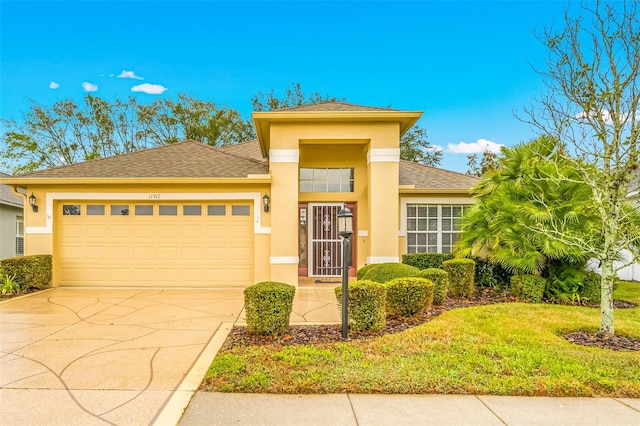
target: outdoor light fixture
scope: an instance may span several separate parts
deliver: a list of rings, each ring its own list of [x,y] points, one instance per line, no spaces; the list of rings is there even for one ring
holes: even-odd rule
[[[35,195],[33,193],[28,197],[29,203],[32,208],[33,212],[38,212],[38,207],[36,203],[37,200]]]
[[[269,206],[270,198],[265,192],[265,194],[263,197],[263,206],[264,212],[269,212]]]
[[[347,208],[346,203],[337,215],[338,233],[342,238],[342,250],[343,254],[342,265],[342,339],[348,339],[348,274],[349,264],[350,238],[353,233],[353,213]]]

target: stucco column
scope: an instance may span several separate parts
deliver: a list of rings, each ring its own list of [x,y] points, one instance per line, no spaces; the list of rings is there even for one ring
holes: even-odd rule
[[[298,176],[299,148],[270,149],[270,166],[272,178],[271,189],[271,248],[270,258],[271,280],[298,286]]]
[[[370,228],[369,232],[370,252],[367,258],[367,263],[399,262],[398,240],[399,196],[398,192],[399,182],[399,148],[371,148],[368,153],[369,201]]]

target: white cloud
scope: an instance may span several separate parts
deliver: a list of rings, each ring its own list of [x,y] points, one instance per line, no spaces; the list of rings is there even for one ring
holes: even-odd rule
[[[149,94],[161,94],[169,89],[159,84],[154,84],[144,83],[139,85],[133,86],[131,89],[132,92],[141,92]]]
[[[122,72],[116,77],[119,78],[125,78],[132,79],[143,80],[144,78],[137,75],[132,71],[122,70]]]
[[[487,150],[493,153],[499,154],[503,145],[488,140],[482,139],[478,139],[477,142],[472,143],[468,143],[462,142],[455,144],[448,144],[448,151],[455,154],[466,154],[481,153]]]
[[[437,145],[430,145],[427,149],[428,151],[437,152],[443,152],[444,150],[445,149],[441,146]]]
[[[49,85],[49,88],[52,89],[58,89],[60,86],[60,84],[54,81],[51,81]]]
[[[95,92],[98,90],[98,86],[95,84],[94,84],[87,82],[83,82],[82,84],[82,88],[87,92]]]

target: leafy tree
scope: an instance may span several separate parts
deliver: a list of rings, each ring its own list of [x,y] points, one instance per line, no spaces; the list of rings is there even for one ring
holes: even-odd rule
[[[586,255],[601,259],[601,333],[614,334],[613,307],[613,287],[617,269],[614,263],[621,249],[628,249],[639,259],[640,233],[636,213],[628,207],[627,193],[632,175],[639,167],[640,112],[640,1],[581,3],[579,14],[574,16],[568,8],[565,13],[564,26],[558,30],[547,26],[537,36],[549,52],[545,70],[538,72],[544,77],[547,88],[546,94],[537,100],[535,107],[527,110],[528,121],[545,133],[552,135],[559,141],[563,158],[573,164],[582,180],[590,189],[599,238],[593,238],[586,234],[566,234],[562,229],[546,226],[542,229],[549,238],[567,245],[580,246]]]
[[[255,137],[252,124],[233,109],[219,107],[210,101],[203,101],[181,94],[176,100],[160,99],[146,105],[139,104],[134,97],[109,101],[88,94],[80,105],[72,100],[57,101],[52,107],[39,105],[33,102],[21,121],[13,120],[1,120],[5,131],[1,137],[2,144],[0,149],[3,159],[3,166],[17,173],[115,155],[188,139],[195,139],[213,146],[225,145]]]
[[[468,170],[467,170],[466,174],[476,176],[480,176],[488,172],[496,170],[498,167],[498,163],[499,155],[487,149],[485,149],[482,154],[482,159],[481,157],[479,165],[478,163],[478,154],[469,154],[467,157],[468,162],[467,163]]]
[[[427,138],[427,133],[425,128],[415,125],[406,132],[400,140],[400,158],[404,160],[416,162],[435,167],[439,165],[442,159],[442,151],[436,147],[431,146]]]
[[[266,94],[261,91],[254,95],[251,100],[254,111],[258,112],[263,111],[267,111],[294,107],[302,105],[319,103],[333,101],[345,101],[347,98],[339,98],[328,95],[323,96],[318,92],[313,92],[305,94],[300,83],[292,82],[289,87],[285,90],[285,96],[281,98],[276,97],[274,90],[272,89]]]
[[[273,89],[268,93],[259,92],[251,98],[254,111],[266,111],[292,107],[309,104],[314,104],[333,101],[346,101],[346,98],[340,98],[328,95],[322,95],[318,92],[313,92],[305,94],[300,83],[293,83],[285,90],[285,96],[281,98],[277,97]],[[415,124],[411,129],[404,134],[400,141],[401,159],[426,164],[432,166],[436,166],[440,164],[442,157],[442,151],[433,147],[428,142],[426,129]]]
[[[557,262],[585,264],[589,257],[579,245],[570,244],[547,237],[546,228],[555,228],[568,235],[578,235],[585,239],[592,239],[594,245],[603,240],[598,228],[599,223],[594,212],[590,188],[583,182],[574,164],[561,156],[554,139],[546,135],[528,143],[503,149],[503,155],[498,161],[498,168],[494,173],[484,174],[480,182],[471,192],[477,202],[464,217],[462,223],[463,232],[455,250],[457,255],[468,256],[476,255],[483,250],[487,250],[490,260],[515,273],[548,275],[549,269]]]

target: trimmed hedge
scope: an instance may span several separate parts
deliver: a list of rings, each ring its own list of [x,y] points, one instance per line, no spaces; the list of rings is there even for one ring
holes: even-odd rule
[[[430,253],[413,253],[409,254],[404,254],[402,257],[402,263],[405,264],[416,267],[419,269],[437,268],[441,268],[444,261],[450,260],[454,258],[453,254]]]
[[[434,288],[433,305],[439,305],[443,304],[446,299],[449,283],[448,273],[442,269],[436,268],[428,268],[420,271],[420,277],[430,280],[434,284]]]
[[[455,297],[465,297],[467,298],[473,296],[475,289],[475,284],[474,280],[475,276],[475,262],[470,259],[453,259],[442,262],[442,269],[448,273],[449,281],[448,295]]]
[[[590,271],[585,274],[583,281],[583,286],[580,292],[580,298],[585,301],[596,304],[601,302],[601,276],[595,272]]]
[[[376,264],[369,268],[363,276],[363,280],[369,280],[381,283],[385,283],[395,278],[412,277],[418,276],[421,271],[417,268],[399,263],[383,263],[381,264]]]
[[[18,285],[20,290],[36,289],[41,290],[50,287],[52,276],[52,255],[44,254],[42,255],[34,255],[15,257],[0,260],[0,264],[7,275],[14,277],[14,281]]]
[[[388,313],[408,317],[413,316],[422,311],[430,309],[433,301],[434,287],[434,283],[424,278],[414,277],[407,277],[405,278],[396,278],[386,283],[386,308]]]
[[[353,331],[370,330],[374,331],[384,328],[386,314],[385,309],[386,289],[383,284],[368,280],[360,280],[348,284],[348,312],[349,328]],[[336,298],[341,312],[342,310],[342,287],[338,285],[335,289]]]
[[[535,275],[514,275],[511,279],[511,290],[514,296],[516,296],[519,300],[534,303],[539,303],[542,301],[546,284],[545,278]]]
[[[369,264],[367,265],[366,265],[357,270],[356,275],[357,280],[361,280],[364,279],[365,274],[373,267],[377,266],[377,264]]]
[[[250,334],[267,335],[279,336],[287,332],[295,293],[295,287],[284,283],[276,282],[261,282],[248,287],[244,291],[244,298],[246,314],[247,329]]]

